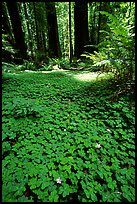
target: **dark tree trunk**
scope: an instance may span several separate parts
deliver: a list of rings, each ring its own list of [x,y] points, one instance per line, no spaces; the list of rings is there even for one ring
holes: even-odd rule
[[[43,64],[41,63],[47,62],[46,47],[45,40],[44,31],[42,29],[41,22],[38,21],[39,17],[38,19],[39,16],[37,15],[40,15],[40,11],[38,9],[37,4],[33,2],[34,13],[35,19],[36,30],[36,34],[37,40],[36,38],[37,44],[36,58],[35,63],[37,67],[39,67]],[[43,16],[42,17],[43,19]]]
[[[45,35],[43,31],[41,32],[43,44],[43,46],[46,54],[47,49],[46,46]]]
[[[40,44],[39,50],[44,54],[46,51],[47,50],[43,47],[45,46],[44,43],[45,40],[43,31],[40,30],[39,33],[39,46]]]
[[[24,34],[22,29],[21,22],[18,10],[17,3],[17,2],[12,1],[8,1],[7,4],[8,9],[11,21],[13,31],[15,39],[16,45],[16,47],[19,51],[19,56],[25,58],[27,58],[27,48],[25,43]]]
[[[2,5],[1,9],[2,11],[2,28],[5,28],[3,29],[4,33],[11,35],[11,31],[8,20],[8,16],[7,16],[5,4],[4,5],[5,1]]]
[[[104,39],[106,36],[106,34],[104,33],[99,33],[101,27],[101,30],[104,30],[109,32],[109,28],[107,24],[107,16],[105,15],[99,14],[98,29],[98,43],[99,43],[104,40]],[[110,2],[100,2],[100,6],[99,11],[103,11],[110,12]]]
[[[82,2],[78,1],[79,2],[75,2],[74,11],[74,20],[75,36],[75,55],[78,59],[80,56],[84,51],[84,46],[88,44],[89,40],[88,23],[88,7],[86,2]]]
[[[49,48],[49,56],[52,57],[61,57],[61,53],[59,41],[58,30],[57,19],[56,15],[55,2],[45,2],[46,6],[47,18],[48,28],[48,32]]]
[[[7,3],[3,2],[2,5],[2,33],[9,35],[7,37],[8,42],[14,47],[15,47],[15,42],[14,37],[12,32],[12,28],[10,24],[7,12],[7,8],[5,4]]]

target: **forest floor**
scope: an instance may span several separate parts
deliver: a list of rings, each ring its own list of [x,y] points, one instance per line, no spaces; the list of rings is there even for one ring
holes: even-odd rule
[[[35,71],[25,70],[25,72],[38,73],[45,73],[49,74],[47,73],[60,72],[65,72],[63,73],[67,75],[71,75],[73,76],[77,79],[83,81],[89,81],[96,80],[100,78],[108,78],[112,76],[112,73],[108,73],[106,74],[97,72],[83,71],[73,71],[61,69],[54,69],[51,71]],[[24,72],[23,70],[22,72]]]
[[[57,70],[44,73],[27,72],[13,73],[3,73],[2,80],[2,173],[2,178],[3,184],[2,191],[2,202],[68,202],[72,201],[77,202],[135,202],[135,106],[134,101],[129,93],[114,97],[119,88],[112,81],[110,76],[104,76],[96,78],[97,74],[79,71],[69,71]]]

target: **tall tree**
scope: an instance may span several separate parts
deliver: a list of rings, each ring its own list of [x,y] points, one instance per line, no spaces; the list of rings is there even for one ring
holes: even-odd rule
[[[37,43],[37,47],[39,51],[41,45],[40,44],[39,32],[38,27],[37,15],[36,10],[36,3],[34,2],[33,1],[34,11],[35,20],[36,30]]]
[[[2,8],[2,25],[4,29],[4,31],[5,33],[11,35],[9,36],[14,36],[12,34],[12,30],[11,26],[9,22],[7,10],[5,1],[4,3],[3,1],[2,5],[1,10]]]
[[[97,44],[99,44],[100,40],[100,33],[101,19],[101,14],[99,12],[98,25],[98,37]],[[100,2],[99,9],[100,12],[101,10],[102,2]]]
[[[59,41],[58,29],[56,13],[55,2],[45,2],[46,6],[47,19],[48,27],[48,32],[49,48],[49,53],[50,57],[61,57],[61,53]]]
[[[87,2],[83,2],[77,1],[76,3],[75,1],[74,12],[74,20],[75,36],[75,55],[78,59],[79,58],[81,54],[82,54],[84,50],[84,46],[88,44],[89,40],[88,23],[88,9]]]
[[[27,5],[24,1],[23,5],[25,17],[27,26],[28,36],[28,49],[30,50],[31,54],[32,58],[33,56],[33,51],[32,42],[32,38],[30,26],[28,14],[27,9]]]
[[[89,23],[88,21],[89,27],[89,42],[90,42],[89,44],[93,45],[97,45],[97,41],[98,27],[96,21],[97,23],[97,16],[96,12],[97,8],[97,2],[89,2],[89,9],[88,7],[89,11],[88,9],[89,17]],[[93,50],[94,52],[94,49]]]
[[[69,2],[69,29],[70,43],[70,65],[72,62],[72,42],[71,29],[71,2]]]
[[[45,14],[45,10],[43,9],[45,5],[45,3],[41,2],[38,3],[34,2],[33,3],[34,15],[35,19],[36,33],[37,48],[36,55],[36,65],[38,62],[38,67],[40,63],[41,64],[45,62],[47,62],[47,52],[45,36],[46,26],[46,15],[43,14]]]
[[[109,27],[107,23],[107,16],[105,15],[100,14],[99,16],[100,16],[99,30],[100,32],[100,29],[108,32],[110,31]],[[110,2],[100,2],[100,6],[99,11],[103,11],[110,12]],[[98,34],[100,35],[99,36],[98,43],[102,41],[103,41],[106,36],[106,33],[102,32]]]
[[[22,28],[21,22],[18,10],[17,2],[12,2],[8,1],[7,4],[8,9],[10,17],[11,22],[14,35],[16,44],[16,47],[19,51],[19,55],[23,57],[23,58],[27,58],[27,47],[25,43],[24,34]]]

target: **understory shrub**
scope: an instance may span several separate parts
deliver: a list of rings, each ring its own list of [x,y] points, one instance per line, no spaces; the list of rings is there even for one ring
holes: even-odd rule
[[[93,63],[93,67],[99,67],[101,72],[113,72],[115,75],[116,79],[123,80],[134,79],[135,77],[135,41],[134,24],[128,24],[128,20],[126,23],[122,18],[120,20],[115,16],[107,12],[103,11],[100,12],[100,13],[107,16],[108,18],[108,24],[110,31],[111,32],[107,32],[103,30],[99,32],[103,32],[107,35],[102,42],[100,42],[98,46],[99,50],[98,52],[94,51],[94,54],[83,54],[80,56],[84,56],[92,60]]]

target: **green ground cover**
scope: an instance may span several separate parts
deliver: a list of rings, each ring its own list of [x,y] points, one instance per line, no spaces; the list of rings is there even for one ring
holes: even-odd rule
[[[107,80],[103,79],[98,81],[81,81],[73,77],[73,73],[69,75],[64,72],[53,72],[49,73],[21,73],[15,74],[7,73],[3,73],[2,96],[2,196],[2,202],[68,202],[72,201],[79,202],[131,202],[135,201],[135,106],[128,93],[115,99],[113,97],[116,87]]]

